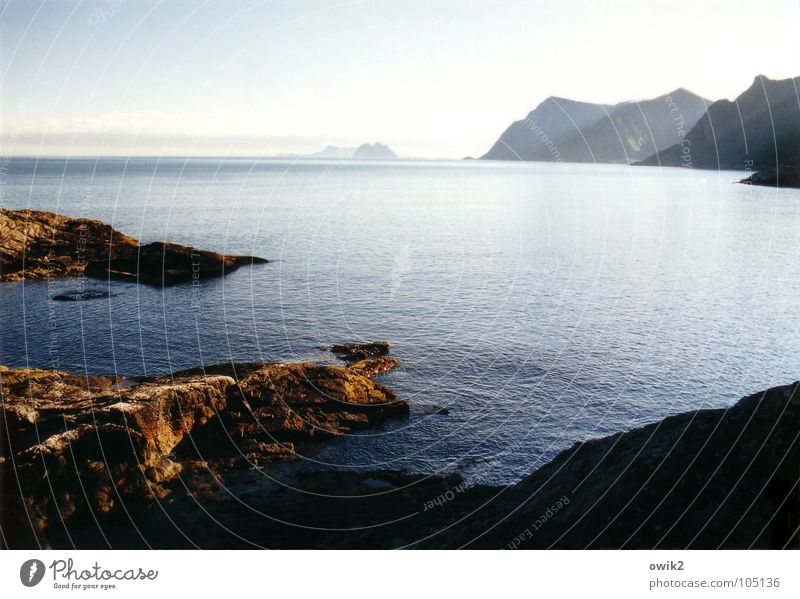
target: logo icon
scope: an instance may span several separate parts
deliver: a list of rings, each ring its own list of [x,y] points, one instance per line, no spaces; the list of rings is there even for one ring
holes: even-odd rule
[[[27,587],[32,587],[37,585],[43,579],[45,572],[45,566],[43,562],[37,559],[30,559],[23,563],[20,569],[20,579],[23,585]]]

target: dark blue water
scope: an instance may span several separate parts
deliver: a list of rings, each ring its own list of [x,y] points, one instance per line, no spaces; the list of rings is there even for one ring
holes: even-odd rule
[[[156,374],[201,364],[254,359],[332,361],[320,347],[333,342],[387,338],[404,367],[383,379],[412,404],[411,419],[341,440],[304,459],[308,465],[327,463],[424,471],[458,470],[475,481],[514,481],[576,440],[608,434],[692,408],[727,406],[744,394],[797,379],[800,368],[800,251],[800,191],[733,185],[739,173],[585,165],[430,162],[333,163],[215,159],[43,160],[13,159],[2,172],[2,205],[11,208],[29,207],[100,219],[143,241],[164,239],[229,253],[257,254],[276,262],[240,270],[224,279],[162,289],[113,282],[110,299],[56,303],[48,298],[75,286],[69,281],[1,284],[0,362],[12,367],[31,366],[93,373]],[[450,408],[450,416],[433,414],[440,405]]]

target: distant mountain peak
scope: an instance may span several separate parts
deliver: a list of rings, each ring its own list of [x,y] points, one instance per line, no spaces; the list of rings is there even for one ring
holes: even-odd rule
[[[366,143],[359,146],[354,152],[353,157],[357,159],[396,159],[397,155],[387,146],[379,142],[372,143],[374,144]]]
[[[756,75],[750,85],[740,96],[752,91],[761,89],[764,85],[772,82],[771,79],[763,75]]]
[[[372,143],[365,143],[358,146],[342,146],[331,143],[325,145],[324,149],[305,156],[298,157],[334,159],[340,160],[359,159],[395,159],[399,157],[387,146],[379,142]]]
[[[798,78],[773,79],[765,75],[761,74],[754,77],[752,84],[738,97],[740,97],[755,91],[761,91],[766,87],[786,86],[790,88],[796,87]]]
[[[590,102],[558,96],[548,96],[539,106],[549,101],[559,105],[582,106],[599,106],[609,108],[615,105]]]
[[[684,87],[680,87],[666,94],[666,96],[683,96],[695,98],[702,98],[702,97],[690,90]]]
[[[552,101],[562,103],[587,103],[580,101],[560,96],[552,96],[548,96],[544,101]]]

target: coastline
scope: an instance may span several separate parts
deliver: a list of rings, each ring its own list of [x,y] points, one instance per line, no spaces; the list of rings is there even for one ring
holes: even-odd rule
[[[58,442],[63,432],[21,451],[6,447],[2,461],[4,502],[3,530],[17,530],[9,548],[147,548],[572,548],[799,548],[800,500],[796,474],[800,471],[800,384],[794,383],[745,397],[728,409],[688,411],[634,430],[576,444],[517,483],[506,487],[470,486],[457,475],[444,476],[392,471],[335,470],[295,471],[280,466],[298,450],[407,413],[408,406],[388,389],[344,368],[307,365],[240,364],[206,369],[200,380],[195,370],[121,387],[113,381],[123,395],[94,416],[100,424],[78,427],[86,437],[106,438],[111,447],[120,448],[126,438],[152,435],[153,441],[137,457],[148,464],[124,470],[131,457],[119,455],[116,488],[122,509],[116,509],[107,477],[91,467],[91,454],[77,461]],[[170,398],[182,404],[190,387],[204,384],[206,400],[220,399],[207,391],[225,386],[229,400],[244,392],[249,400],[274,392],[267,381],[276,369],[320,374],[346,391],[354,383],[365,386],[367,397],[380,394],[377,418],[360,416],[369,407],[339,403],[319,421],[319,398],[307,397],[308,386],[292,377],[281,387],[280,396],[304,398],[291,409],[312,427],[292,424],[281,402],[263,401],[255,414],[257,427],[229,419],[235,406],[215,407],[218,413],[195,418],[186,430],[185,409],[176,411],[159,404],[158,414],[173,414],[173,420],[131,418],[127,430],[112,428],[112,412],[135,413],[131,406]],[[63,399],[32,412],[23,395],[15,396],[9,380],[21,389],[39,380],[42,392],[58,390],[60,399],[70,376],[44,371],[4,371],[3,427],[29,429],[51,418],[75,418],[75,400]],[[90,508],[77,502],[56,514],[48,504],[54,487],[74,489],[68,482],[72,467],[78,468],[82,482],[99,481],[93,497],[105,499]],[[262,426],[283,418],[281,426],[268,432],[279,444],[264,442]],[[237,429],[241,434],[233,454],[224,449]],[[36,534],[22,526],[32,515]],[[40,473],[43,462],[49,473],[44,487]],[[315,431],[323,422],[331,428],[323,435]],[[21,497],[14,492],[18,487],[29,491]],[[227,376],[232,369],[240,374],[236,380]],[[89,384],[107,384],[95,376]],[[139,422],[136,435],[130,435],[134,422]]]
[[[1,419],[0,472],[3,499],[0,519],[8,548],[235,548],[258,547],[281,548],[797,548],[800,523],[800,392],[796,383],[747,396],[728,409],[687,411],[640,428],[576,444],[510,486],[473,485],[458,476],[383,470],[291,470],[292,460],[333,440],[410,415],[410,404],[387,385],[371,380],[399,366],[387,340],[364,343],[337,343],[323,348],[345,364],[341,366],[283,362],[245,362],[195,368],[152,377],[86,376],[53,370],[0,368],[3,396]],[[53,213],[3,210],[4,227],[16,233],[5,238],[2,280],[80,276],[120,250],[128,267],[124,279],[152,284],[184,283],[190,247],[164,243],[160,260],[133,263],[130,257],[143,247],[103,223],[63,217]],[[210,266],[202,272],[213,278],[257,258],[206,253]],[[175,270],[170,282],[153,266]],[[31,272],[23,269],[30,259],[40,260]],[[118,278],[107,268],[101,276]]]

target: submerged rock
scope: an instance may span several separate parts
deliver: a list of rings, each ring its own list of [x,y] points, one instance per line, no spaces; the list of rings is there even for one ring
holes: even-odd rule
[[[76,219],[45,211],[0,209],[0,281],[31,280],[84,275],[104,279],[116,279],[155,285],[168,285],[223,276],[244,265],[266,263],[266,259],[250,256],[225,255],[175,244],[158,242],[142,245],[136,240],[99,221],[81,218]]]
[[[358,361],[377,356],[383,356],[389,353],[390,345],[388,341],[375,341],[366,343],[347,343],[329,346],[327,349],[341,359],[350,362]]]
[[[95,290],[74,290],[66,293],[56,295],[51,298],[54,301],[66,302],[67,301],[84,301],[96,299],[102,299],[110,297],[110,295],[107,291]]]

